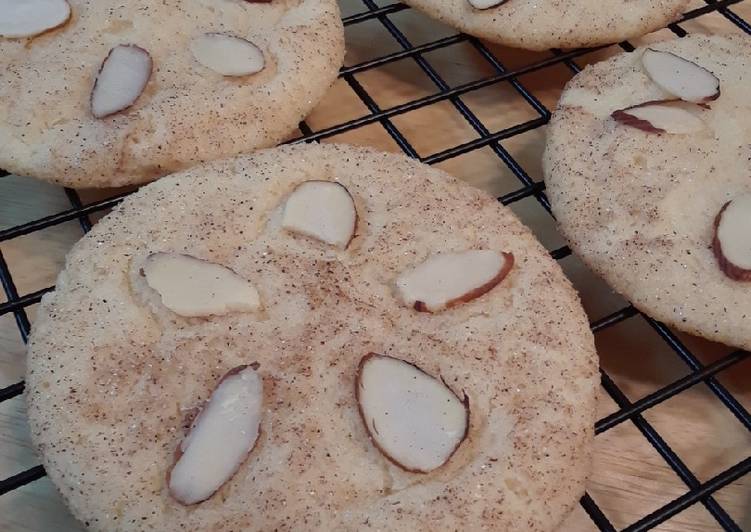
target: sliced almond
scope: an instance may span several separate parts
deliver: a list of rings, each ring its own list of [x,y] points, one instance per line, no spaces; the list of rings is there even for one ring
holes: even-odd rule
[[[655,102],[648,102],[621,110],[614,111],[611,116],[620,123],[651,133],[687,134],[699,132],[706,128],[706,123],[698,116],[704,109],[696,104],[679,101],[657,101]]]
[[[304,182],[297,186],[287,199],[283,215],[282,226],[289,231],[312,237],[330,245],[343,249],[347,247],[354,235],[357,219],[357,214],[353,199],[346,188],[338,182],[313,180]]]
[[[177,314],[186,317],[204,317],[212,315],[222,315],[234,312],[256,311],[260,306],[260,299],[256,287],[227,267],[183,254],[158,252],[151,255],[145,260],[141,271],[148,285],[160,295],[163,305]]]
[[[647,49],[642,56],[642,63],[647,73],[654,83],[670,94],[687,102],[702,103],[717,99],[720,94],[720,81],[712,72],[688,60],[669,52]]]
[[[396,289],[397,295],[405,305],[409,306],[420,312],[434,312],[455,306],[479,297],[492,289],[504,279],[513,266],[514,258],[512,254],[490,250],[468,250],[462,252],[433,255],[412,270],[402,273],[396,280]]]
[[[151,75],[152,69],[152,59],[147,51],[137,45],[119,45],[111,49],[101,66],[91,94],[91,112],[97,118],[102,118],[122,111],[133,105],[145,88]]]
[[[713,251],[723,272],[729,277],[737,281],[751,281],[751,193],[746,193],[735,198],[724,205],[716,217],[715,222],[715,230],[713,242]]]
[[[468,3],[474,8],[479,10],[483,10],[499,6],[505,3],[508,0],[468,0]]]
[[[11,38],[23,38],[35,36],[65,24],[71,16],[71,8],[66,0],[0,0],[0,37]]]
[[[245,39],[230,35],[219,33],[206,33],[195,38],[189,44],[190,50],[197,61],[205,67],[225,76],[244,76],[256,73],[262,70],[265,64],[263,53],[256,45]]]
[[[259,434],[263,399],[263,382],[256,371],[257,365],[243,366],[232,369],[223,377],[194,421],[188,434],[181,443],[176,452],[177,460],[169,473],[168,488],[173,498],[185,505],[195,504],[209,498],[234,475],[255,445]]]
[[[400,359],[374,353],[370,353],[360,360],[356,381],[356,397],[363,422],[373,442],[384,456],[399,467],[412,472],[427,473],[445,464],[465,439],[468,431],[470,413],[469,400],[465,394],[462,400],[443,382],[428,374],[418,367]]]

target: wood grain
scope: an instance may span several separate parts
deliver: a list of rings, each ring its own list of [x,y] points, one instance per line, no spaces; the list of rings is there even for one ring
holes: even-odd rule
[[[617,529],[625,527],[688,490],[631,421],[624,423],[596,437],[593,473],[587,490]],[[644,416],[702,482],[751,454],[751,436],[702,383],[645,412]],[[642,318],[636,317],[596,335],[603,366],[632,402],[689,373],[687,368]],[[393,123],[422,158],[478,137],[450,102],[441,102],[329,138],[326,142],[348,142],[393,151],[400,151],[384,126]],[[83,233],[76,220],[0,244],[0,248],[11,270],[19,292],[24,294],[53,284],[68,249]],[[83,529],[70,515],[49,480],[45,478],[0,497],[0,531],[78,531]],[[0,179],[0,228],[6,228],[64,210],[71,206],[62,189],[28,178],[11,176]],[[356,75],[356,79],[372,96],[382,110],[438,91],[435,85],[410,58]],[[466,94],[461,99],[493,132],[534,119],[537,113],[508,82]],[[518,180],[489,146],[440,162],[438,166],[497,196],[521,187]],[[31,448],[22,398],[0,403],[0,478],[40,463]],[[450,87],[492,75],[494,71],[470,45],[463,43],[425,55]],[[597,319],[624,306],[626,302],[590,273],[575,256],[560,262],[580,292],[590,318]],[[368,114],[367,108],[341,78],[307,121],[315,131]],[[401,49],[376,20],[347,27],[348,66]],[[24,349],[12,315],[0,316],[0,388],[24,378]],[[544,127],[502,141],[501,146],[537,181],[542,179],[540,160],[544,138]],[[554,107],[563,85],[572,75],[566,67],[559,65],[520,77],[518,81],[550,109]],[[715,498],[744,529],[751,530],[751,478],[747,476],[716,493]],[[551,218],[533,198],[514,203],[513,209],[549,249],[563,245]],[[415,46],[455,32],[408,9],[390,17]],[[657,531],[676,532],[720,530],[703,505],[697,504],[657,527]],[[747,408],[751,408],[751,360],[720,374],[718,378]],[[683,25],[690,32],[732,32],[740,31],[719,14],[712,14]],[[681,339],[707,364],[731,351],[726,347],[683,335]],[[508,69],[550,56],[488,45]],[[579,506],[561,528],[570,532],[597,530]],[[615,46],[580,59],[581,66],[619,52]],[[618,409],[604,392],[598,409],[602,417]],[[343,15],[364,10],[358,0],[343,0]],[[751,0],[734,5],[732,9],[751,21]],[[113,191],[80,191],[85,202],[110,195]],[[638,40],[634,44],[671,36],[663,31]],[[33,322],[35,307],[27,310]]]

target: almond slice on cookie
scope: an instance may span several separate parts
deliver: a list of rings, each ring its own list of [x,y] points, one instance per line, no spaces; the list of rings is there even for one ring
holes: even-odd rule
[[[751,281],[751,193],[745,193],[726,203],[719,212],[715,220],[715,226],[713,242],[713,251],[722,271],[730,278],[737,281]]]
[[[32,37],[61,26],[69,20],[71,15],[71,6],[66,0],[0,0],[0,37],[9,38],[23,38]]]
[[[228,372],[220,381],[207,402],[194,421],[189,432],[177,449],[177,460],[169,473],[168,486],[169,492],[180,504],[191,505],[208,499],[235,474],[255,445],[258,437],[262,413],[263,395],[263,381],[257,372],[258,364],[238,366]]]
[[[670,52],[659,51],[649,48],[642,54],[642,63],[651,80],[665,91],[676,97],[688,102],[703,103],[717,99],[720,95],[720,81],[713,73],[695,63]]]
[[[255,44],[243,38],[221,33],[206,33],[191,40],[189,47],[195,59],[206,68],[225,76],[244,76],[254,74],[261,71],[265,65],[265,61],[263,53]]]
[[[490,250],[468,250],[460,252],[446,253],[433,255],[413,269],[403,273],[396,279],[396,292],[399,299],[407,306],[421,312],[435,312],[467,302],[481,296],[492,289],[504,279],[513,266],[514,260],[513,254]]]
[[[698,116],[704,109],[696,104],[675,100],[669,101],[660,101],[648,102],[627,108],[614,111],[611,116],[619,123],[650,133],[689,134],[696,133],[706,129],[706,123]]]
[[[183,254],[158,252],[148,256],[140,270],[149,286],[161,296],[162,304],[170,310],[183,317],[206,317],[214,315],[223,315],[235,312],[246,312],[258,310],[260,306],[260,297],[255,287],[249,282],[227,267]]]
[[[416,366],[401,359],[370,352],[360,360],[356,380],[356,397],[362,420],[372,441],[384,456],[399,467],[411,472],[426,473],[438,468],[447,462],[466,438],[469,426],[470,409],[467,394],[461,399],[442,381],[435,378]]]
[[[353,199],[346,187],[338,182],[330,181],[311,180],[302,183],[296,187],[287,200],[284,209],[282,227],[291,232],[308,236],[341,249],[345,249],[353,237],[355,232],[357,220],[357,214]]]
[[[91,112],[97,118],[103,118],[120,112],[132,106],[144,90],[150,78],[152,71],[152,58],[146,50],[136,45],[119,45],[111,49],[101,66],[95,83],[91,93]]]
[[[499,6],[505,3],[508,0],[467,0],[471,7],[478,10],[484,10]]]

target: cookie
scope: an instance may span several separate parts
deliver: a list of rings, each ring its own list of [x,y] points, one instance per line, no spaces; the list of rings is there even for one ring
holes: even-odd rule
[[[598,373],[592,335],[575,291],[552,258],[510,211],[488,196],[439,171],[404,157],[340,145],[295,145],[199,166],[142,188],[100,222],[71,251],[54,293],[45,296],[35,323],[28,357],[27,396],[32,437],[48,473],[77,517],[92,530],[391,530],[478,529],[552,531],[582,495],[590,462]],[[211,457],[211,468],[201,468],[195,456]]]
[[[109,187],[142,183],[197,163],[275,145],[291,134],[335,80],[344,54],[343,28],[335,0],[274,0],[267,2],[231,0],[113,2],[108,0],[10,0],[0,14],[0,67],[4,73],[0,93],[0,169],[75,187]]]
[[[585,47],[611,43],[643,35],[660,28],[677,19],[688,4],[688,0],[550,0],[542,2],[535,0],[404,0],[407,4],[448,25],[472,35],[508,46],[534,50]]]
[[[732,268],[751,269],[749,227],[745,196],[751,192],[751,106],[746,95],[751,74],[751,41],[738,36],[708,36],[694,35],[627,52],[587,68],[568,83],[549,126],[544,161],[544,171],[548,194],[561,230],[577,254],[611,285],[648,315],[684,331],[733,346],[751,349],[751,333],[746,322],[751,310],[751,284]]]

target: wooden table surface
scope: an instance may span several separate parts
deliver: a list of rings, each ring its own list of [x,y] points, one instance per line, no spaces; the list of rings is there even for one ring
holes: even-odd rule
[[[594,466],[587,490],[617,529],[624,527],[686,492],[687,488],[630,421],[624,423],[596,437]],[[645,412],[644,416],[695,474],[703,482],[751,454],[751,435],[702,383]],[[596,335],[602,365],[632,402],[687,374],[689,370],[641,317],[637,316]],[[83,233],[75,220],[0,244],[21,295],[53,284],[68,249]],[[82,531],[65,507],[49,479],[44,478],[0,497],[0,531]],[[448,101],[396,116],[391,120],[423,157],[475,138],[476,134]],[[62,188],[23,177],[11,176],[0,179],[0,230],[71,207]],[[410,58],[358,74],[357,79],[382,110],[437,91],[435,86]],[[30,445],[23,398],[19,397],[0,403],[0,479],[40,463]],[[492,132],[535,118],[537,113],[506,83],[465,94],[462,99]],[[520,188],[520,183],[488,147],[438,163],[440,167],[496,196]],[[491,69],[467,42],[425,54],[451,87],[493,74]],[[627,304],[582,265],[576,257],[568,257],[560,262],[580,292],[590,318],[596,320]],[[369,113],[366,107],[343,80],[338,80],[326,98],[309,117],[308,123],[315,131]],[[348,66],[401,49],[378,21],[371,21],[347,27]],[[23,379],[25,350],[11,313],[0,317],[0,388]],[[503,146],[537,182],[542,179],[540,160],[544,138],[544,126],[501,142]],[[563,85],[572,74],[565,66],[559,65],[520,77],[519,81],[549,108],[553,108]],[[751,476],[747,475],[717,492],[714,497],[745,530],[751,530]],[[512,208],[550,250],[564,244],[549,216],[533,198],[514,203]],[[390,16],[415,46],[455,32],[408,9]],[[678,532],[720,530],[704,506],[696,504],[659,526],[657,530]],[[373,146],[388,151],[400,150],[379,122],[324,140]],[[718,378],[746,408],[751,408],[751,359],[720,373]],[[716,12],[683,25],[690,32],[736,32],[740,31]],[[533,63],[551,55],[489,46],[508,68]],[[731,349],[685,335],[679,336],[704,363],[710,363]],[[579,506],[561,528],[573,532],[597,530]],[[599,407],[601,417],[617,410],[616,404],[603,392]],[[618,52],[617,46],[579,59],[580,66]],[[344,16],[364,9],[358,0],[345,0],[341,3]],[[85,202],[112,195],[112,191],[79,191]],[[733,6],[734,11],[751,21],[751,0]],[[664,30],[633,43],[671,37],[671,33]],[[27,309],[33,323],[35,307]]]

